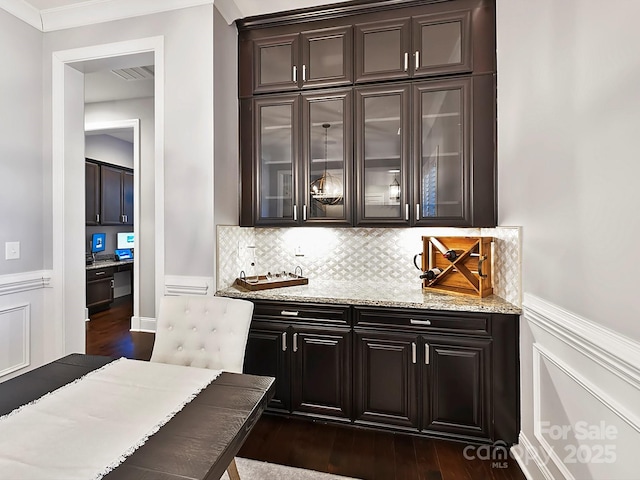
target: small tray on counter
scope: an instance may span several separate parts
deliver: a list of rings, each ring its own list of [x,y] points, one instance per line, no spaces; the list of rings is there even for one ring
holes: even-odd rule
[[[266,275],[253,276],[249,277],[237,277],[234,284],[249,290],[253,291],[292,286],[303,285],[308,284],[308,278],[296,275],[297,274],[288,273],[286,278],[277,278],[267,279]]]

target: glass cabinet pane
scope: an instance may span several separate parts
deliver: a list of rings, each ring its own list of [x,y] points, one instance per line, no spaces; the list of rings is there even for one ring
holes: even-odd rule
[[[294,126],[294,101],[285,104],[267,105],[258,105],[259,136],[258,147],[259,173],[259,217],[263,219],[293,219],[293,213],[295,182],[294,157],[295,153]]]
[[[420,107],[419,129],[421,154],[420,159],[420,214],[421,218],[438,217],[461,217],[463,213],[464,154],[463,149],[463,97],[461,88],[452,90],[421,91],[419,102]]]
[[[290,81],[292,77],[292,63],[291,44],[285,44],[283,45],[275,45],[262,47],[260,51],[260,81],[261,85],[276,84]]]
[[[398,219],[403,218],[404,214],[401,204],[402,193],[404,183],[403,160],[403,97],[402,93],[397,91],[392,94],[366,96],[363,100],[362,109],[363,131],[362,145],[363,153],[362,165],[363,175],[363,197],[359,200],[364,202],[364,219],[378,218],[383,219]]]
[[[328,37],[324,38],[311,39],[309,43],[310,57],[310,66],[308,74],[309,80],[344,76],[343,60],[344,42],[342,37]]]
[[[431,24],[422,26],[421,38],[422,42],[421,47],[422,57],[420,62],[422,67],[430,67],[443,65],[456,64],[460,63],[462,58],[461,39],[462,41],[462,27],[461,22],[447,22],[449,23]]]
[[[356,41],[356,82],[409,77],[410,71],[410,18],[399,18],[388,21],[381,21],[356,25],[355,29]]]
[[[309,208],[308,216],[309,220],[320,218],[332,218],[341,219],[345,218],[345,106],[345,98],[316,101],[310,101],[309,106],[309,118],[308,133],[309,137],[308,168],[309,175],[308,182],[308,195],[307,204]]]
[[[312,88],[319,85],[339,85],[352,83],[352,32],[350,27],[335,27],[301,33],[302,48],[301,85],[304,88]]]

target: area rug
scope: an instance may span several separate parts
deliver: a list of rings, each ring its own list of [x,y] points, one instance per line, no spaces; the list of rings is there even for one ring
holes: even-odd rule
[[[236,463],[239,475],[242,480],[356,480],[351,477],[347,477],[309,470],[280,465],[271,463],[236,457]],[[220,480],[229,480],[228,474],[225,472]]]

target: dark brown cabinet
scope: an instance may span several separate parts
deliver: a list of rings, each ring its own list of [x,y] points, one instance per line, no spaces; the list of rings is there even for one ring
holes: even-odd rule
[[[342,307],[331,307],[316,305],[298,305],[256,301],[253,320],[249,334],[244,366],[244,373],[276,377],[276,393],[269,406],[271,410],[304,415],[319,416],[348,422],[351,409],[351,334],[347,321],[347,309]]]
[[[105,165],[101,165],[101,216],[100,223],[103,225],[133,225],[133,172],[117,167]]]
[[[242,104],[251,103],[243,112],[251,113],[251,118],[242,117],[251,124],[245,126],[249,129],[255,125],[253,150],[243,153],[243,204],[251,203],[242,213],[243,224],[292,226],[310,224],[337,225],[351,223],[351,198],[352,156],[351,141],[352,123],[351,90],[335,89],[314,93],[260,96],[250,100],[243,100]],[[255,188],[248,188],[247,182],[253,184]]]
[[[268,408],[274,412],[295,415],[459,440],[487,442],[500,440],[509,444],[516,443],[520,429],[519,410],[518,315],[433,311],[429,310],[280,302],[256,300],[245,358],[244,373],[273,376],[276,380],[276,395]]]
[[[113,300],[114,274],[115,268],[106,268],[87,270],[86,275],[86,308],[93,309],[100,307],[108,306]]]
[[[85,219],[86,225],[100,225],[100,167],[98,164],[91,162],[85,162]]]
[[[332,27],[292,33],[279,34],[271,36],[268,32],[257,32],[249,38],[240,40],[240,47],[244,54],[240,58],[240,68],[252,77],[252,82],[245,81],[240,84],[240,96],[246,96],[255,93],[261,93],[312,88],[320,86],[334,86],[352,83],[352,30],[350,26],[344,27]],[[251,90],[243,86],[251,84]]]
[[[413,1],[387,2],[383,0],[360,7],[353,5],[327,10],[299,11],[239,22],[239,50],[241,190],[241,226],[353,225],[358,226],[449,226],[492,227],[497,225],[495,155],[496,120],[495,3],[491,0],[455,0],[417,5]],[[355,74],[355,85],[333,91],[324,87],[350,85]],[[300,94],[270,94],[312,88]]]

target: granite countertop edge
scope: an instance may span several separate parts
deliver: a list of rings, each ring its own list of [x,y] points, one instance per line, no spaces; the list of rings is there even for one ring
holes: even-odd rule
[[[388,287],[378,284],[373,284],[363,287],[359,285],[357,291],[350,292],[348,286],[332,284],[330,288],[326,284],[317,289],[310,285],[278,288],[252,291],[236,285],[218,290],[214,295],[225,297],[258,300],[266,300],[303,303],[327,303],[337,305],[350,305],[395,308],[403,308],[448,311],[475,312],[480,313],[522,314],[521,308],[495,295],[483,298],[461,295],[451,295],[444,293],[423,292],[420,286],[397,286],[391,289],[387,296],[393,298],[383,298],[379,292],[388,291]],[[339,289],[340,293],[331,292],[330,289]]]
[[[111,267],[129,264],[133,264],[134,263],[133,259],[129,260],[101,260],[91,264],[86,264],[86,270],[91,270]]]

